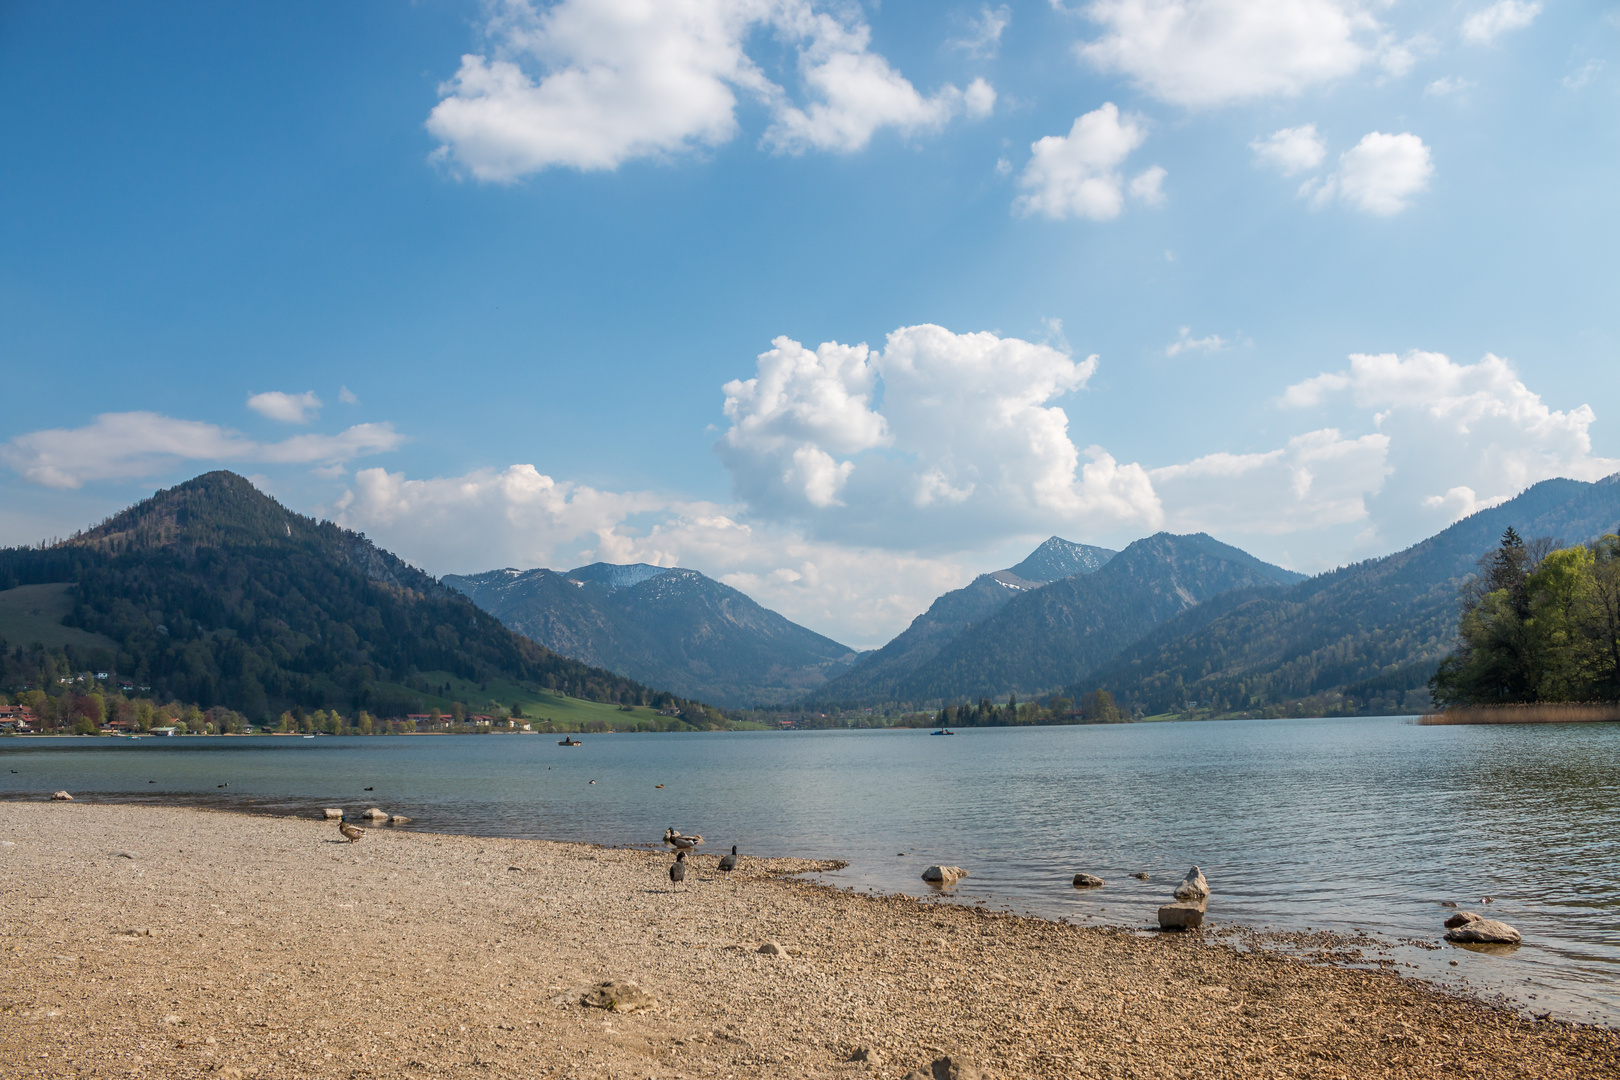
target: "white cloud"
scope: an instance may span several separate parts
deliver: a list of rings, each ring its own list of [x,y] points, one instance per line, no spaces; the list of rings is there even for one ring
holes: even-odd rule
[[[1379,25],[1357,2],[1346,0],[1097,0],[1084,9],[1087,17],[1106,28],[1101,38],[1077,46],[1079,55],[1102,70],[1124,74],[1146,92],[1166,102],[1195,108],[1216,106],[1275,95],[1294,95],[1313,85],[1351,74],[1375,55],[1371,47],[1360,40],[1375,35]]]
[[[358,403],[359,397],[345,385],[340,388],[338,396],[341,403],[353,405]]]
[[[1011,21],[1011,9],[1004,3],[993,9],[987,4],[982,7],[979,17],[969,20],[968,34],[951,42],[952,47],[976,57],[991,58],[997,54],[1002,34]]]
[[[1167,346],[1165,350],[1165,356],[1173,357],[1183,352],[1203,351],[1214,352],[1223,351],[1230,347],[1230,342],[1215,334],[1196,339],[1191,337],[1191,328],[1184,326],[1179,329],[1178,339]]]
[[[1459,364],[1438,353],[1415,351],[1406,354],[1352,355],[1349,371],[1325,373],[1288,387],[1281,401],[1287,407],[1320,407],[1346,395],[1357,408],[1371,411],[1378,432],[1389,437],[1393,483],[1386,493],[1391,521],[1410,523],[1403,536],[1445,524],[1475,509],[1498,502],[1541,480],[1557,476],[1593,481],[1620,469],[1620,461],[1593,455],[1589,430],[1596,416],[1587,404],[1566,411],[1554,410],[1527,388],[1507,361],[1489,354],[1475,364]],[[1419,508],[1430,513],[1414,517]]]
[[[1469,80],[1452,76],[1444,76],[1429,83],[1425,90],[1425,94],[1431,96],[1448,96],[1456,94],[1462,94],[1474,87],[1475,83]]]
[[[248,407],[268,418],[285,423],[306,424],[312,422],[323,403],[312,390],[299,394],[272,391],[252,395],[247,400]]]
[[[813,534],[863,542],[928,547],[1029,528],[1044,528],[1053,521],[1153,522],[1160,511],[1141,467],[1121,464],[1096,446],[1082,450],[1069,437],[1067,415],[1052,400],[1084,386],[1098,366],[1096,356],[1078,361],[1057,348],[988,333],[958,334],[932,324],[901,328],[889,334],[883,351],[828,342],[812,350],[783,337],[758,358],[755,377],[725,384],[725,413],[732,424],[715,446],[750,513],[766,519],[805,522]]]
[[[270,462],[329,466],[398,447],[405,439],[388,424],[359,424],[337,435],[305,434],[275,443],[258,443],[228,429],[197,421],[179,420],[151,412],[101,413],[91,424],[75,429],[49,429],[18,435],[0,448],[0,460],[29,482],[62,489],[77,489],[87,482],[155,475],[184,462]]]
[[[1561,80],[1562,84],[1565,88],[1573,91],[1582,89],[1592,81],[1604,67],[1603,60],[1591,59],[1575,71]]]
[[[1519,0],[1500,0],[1490,6],[1472,13],[1463,20],[1461,34],[1464,40],[1474,44],[1488,44],[1504,33],[1528,27],[1543,8],[1540,2],[1523,2]]]
[[[1314,122],[1296,127],[1280,129],[1263,140],[1254,140],[1249,144],[1259,162],[1276,169],[1286,177],[1318,168],[1326,156],[1326,144],[1318,133]]]
[[[1342,154],[1336,172],[1323,181],[1309,180],[1300,190],[1319,207],[1335,200],[1346,202],[1359,211],[1377,216],[1392,216],[1407,208],[1415,195],[1426,189],[1434,170],[1431,151],[1419,137],[1409,132],[1395,135],[1375,131],[1364,136],[1356,146]]]
[[[442,143],[435,157],[458,165],[480,180],[506,182],[552,167],[607,171],[636,158],[663,158],[723,144],[736,136],[738,93],[764,104],[774,118],[764,142],[783,151],[860,149],[884,126],[910,133],[937,128],[959,113],[986,116],[994,105],[994,90],[981,78],[962,91],[949,84],[927,98],[869,47],[870,31],[854,8],[839,7],[837,15],[815,10],[810,0],[565,0],[541,9],[531,0],[504,0],[486,26],[491,54],[466,54],[426,125]],[[793,47],[807,103],[798,105],[746,52],[752,39],[766,31]]]
[[[1031,144],[1032,156],[1017,181],[1024,191],[1013,206],[1022,215],[1038,215],[1057,220],[1077,217],[1110,221],[1123,211],[1127,184],[1120,170],[1127,157],[1146,140],[1146,130],[1137,118],[1122,115],[1112,101],[1076,119],[1067,136],[1047,136]],[[1161,187],[1166,171],[1156,165],[1130,181],[1130,193],[1139,200],[1152,204],[1163,201]]]

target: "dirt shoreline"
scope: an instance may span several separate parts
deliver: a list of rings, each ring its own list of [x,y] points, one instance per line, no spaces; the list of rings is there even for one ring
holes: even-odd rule
[[[971,1060],[993,1077],[1620,1077],[1620,1032],[1522,1017],[1409,979],[1230,948],[1208,935],[1152,935],[839,891],[783,876],[826,866],[801,860],[745,860],[737,874],[720,875],[714,855],[698,856],[684,891],[669,885],[666,854],[551,842],[373,830],[357,844],[342,843],[332,823],[184,808],[0,802],[0,1076],[677,1078],[682,1077],[902,1077],[946,1053]],[[653,1009],[626,1014],[579,1005],[582,992],[603,980],[633,980],[658,999]],[[765,941],[780,942],[790,956],[759,954]],[[878,1064],[848,1061],[865,1048]]]

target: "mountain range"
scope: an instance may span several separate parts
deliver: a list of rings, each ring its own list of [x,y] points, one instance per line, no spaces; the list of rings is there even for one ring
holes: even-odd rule
[[[63,623],[85,633],[78,643],[65,645],[77,667],[107,666],[164,699],[235,709],[257,722],[286,708],[338,708],[392,715],[423,710],[424,703],[454,699],[482,706],[476,695],[499,685],[514,695],[553,691],[593,701],[701,712],[701,707],[607,670],[564,657],[506,628],[461,595],[354,532],[289,511],[240,476],[221,470],[165,490],[56,546],[0,550],[0,590],[29,585],[68,607]],[[7,642],[7,675],[39,682],[48,649],[30,639]]]
[[[855,651],[766,609],[739,591],[693,570],[649,565],[596,563],[569,571],[505,569],[442,579],[511,629],[563,655],[721,706],[742,707],[795,701],[855,661]]]

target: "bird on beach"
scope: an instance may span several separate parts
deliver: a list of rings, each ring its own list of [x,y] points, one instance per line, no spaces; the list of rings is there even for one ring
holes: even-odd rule
[[[685,836],[672,828],[667,829],[664,838],[664,844],[678,851],[690,851],[705,841],[701,835]]]
[[[686,876],[686,851],[677,851],[676,860],[669,869],[669,876],[672,884],[684,884]]]
[[[351,843],[357,841],[362,838],[365,834],[364,830],[350,824],[340,817],[338,822],[341,835],[345,837]]]
[[[730,854],[723,856],[718,863],[718,870],[726,872],[731,872],[736,868],[738,859],[737,846],[733,845]]]

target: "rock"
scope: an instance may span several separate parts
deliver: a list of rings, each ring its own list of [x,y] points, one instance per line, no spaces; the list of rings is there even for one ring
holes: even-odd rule
[[[1184,879],[1174,891],[1173,896],[1178,901],[1193,901],[1206,900],[1210,894],[1209,886],[1199,867],[1193,866]]]
[[[779,943],[772,941],[767,941],[760,945],[756,951],[761,954],[786,957],[788,956],[788,950]]]
[[[396,825],[409,823],[412,819],[410,817],[400,814],[395,814],[388,817],[388,823]]]
[[[364,819],[376,821],[386,821],[390,815],[379,808],[374,807],[367,810],[361,815]]]
[[[1079,888],[1096,888],[1103,887],[1105,883],[1104,879],[1087,873],[1076,873],[1073,878],[1073,886]]]
[[[60,790],[53,793],[51,797],[53,801],[73,801],[73,796],[65,790]]]
[[[325,820],[336,820],[341,819],[344,815],[344,811],[340,808],[325,808],[323,812]]]
[[[1497,920],[1476,917],[1462,925],[1447,931],[1444,939],[1458,943],[1516,945],[1521,943],[1521,933],[1514,928]]]
[[[122,850],[115,852],[115,857],[133,860],[137,858],[138,856],[136,852],[129,850]]]
[[[580,999],[582,1005],[618,1012],[633,1012],[655,1007],[658,999],[632,981],[608,981],[599,984],[587,991]]]
[[[133,928],[122,931],[122,934],[133,937],[149,937],[153,936],[152,929],[143,927],[141,928]]]
[[[1205,912],[1205,901],[1180,901],[1158,908],[1158,918],[1161,929],[1189,929],[1201,927]]]
[[[184,1023],[183,1018],[176,1014],[170,1014],[165,1016],[163,1022],[166,1024],[175,1024]]]
[[[933,883],[944,885],[949,885],[961,878],[969,876],[968,871],[959,867],[951,866],[931,865],[922,872],[922,880]]]
[[[862,1063],[874,1068],[879,1067],[884,1063],[884,1059],[880,1052],[873,1048],[867,1047],[857,1047],[846,1060],[853,1063]]]
[[[906,1080],[988,1080],[985,1073],[975,1063],[959,1054],[955,1055],[946,1054],[936,1058],[927,1066],[907,1074]]]
[[[1129,876],[1142,881],[1149,881],[1149,875],[1145,872],[1134,872]]]
[[[1477,913],[1469,911],[1460,911],[1445,920],[1444,925],[1447,929],[1454,929],[1484,918]]]

